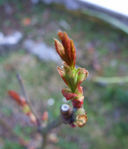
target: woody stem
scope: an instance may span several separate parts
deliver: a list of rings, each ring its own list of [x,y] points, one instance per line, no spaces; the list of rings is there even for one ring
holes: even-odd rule
[[[32,113],[35,115],[37,122],[38,127],[40,127],[40,121],[37,115],[32,106],[28,96],[26,92],[25,87],[21,76],[18,72],[16,75],[16,76],[21,89],[21,91],[27,103],[31,109]]]

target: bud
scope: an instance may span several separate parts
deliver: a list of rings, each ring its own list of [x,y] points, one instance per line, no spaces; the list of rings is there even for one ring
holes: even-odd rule
[[[62,88],[62,93],[64,97],[68,100],[69,100],[77,96],[77,94],[71,92],[69,89],[65,88],[63,90]]]
[[[29,106],[24,98],[19,95],[19,94],[14,91],[10,90],[9,92],[8,90],[8,94],[20,105],[18,106],[21,106],[23,111],[30,119],[32,123],[36,124],[37,122],[35,115],[33,114]]]
[[[87,120],[87,116],[86,113],[82,115],[77,115],[76,117],[76,121],[75,122],[76,126],[81,127],[82,127],[86,124]]]
[[[84,98],[84,96],[81,97],[77,99],[77,98],[72,100],[73,107],[76,108],[81,108],[83,104]]]
[[[57,40],[55,38],[54,42],[55,44],[55,48],[60,57],[64,60],[65,60],[64,54],[65,54],[64,48],[62,44]]]
[[[8,93],[10,96],[11,97],[21,106],[25,105],[26,104],[26,100],[22,97],[16,92],[12,90],[9,90]]]
[[[68,82],[65,77],[65,72],[63,68],[57,67],[58,72],[61,77],[66,84],[68,85]]]
[[[60,39],[62,43],[62,44],[57,40],[55,40],[55,47],[57,52],[65,63],[70,66],[73,67],[75,66],[76,56],[76,50],[73,42],[68,36],[66,33],[67,32],[58,32],[58,36]]]
[[[72,90],[73,93],[76,89],[77,87],[77,75],[78,77],[77,69],[74,67],[73,69],[70,67],[65,63],[64,62],[64,66],[65,78],[68,83],[68,85],[67,83],[68,87]]]
[[[23,108],[23,112],[27,115],[29,115],[29,114],[31,111],[29,106],[27,105],[29,104],[25,104],[22,108]]]
[[[45,111],[42,116],[42,120],[44,121],[48,121],[48,113],[49,112]]]
[[[34,114],[33,113],[29,113],[29,115],[28,115],[30,119],[33,124],[37,124],[37,120]]]
[[[73,40],[70,41],[71,47],[72,60],[73,58],[72,62],[72,65],[75,66],[76,60],[76,51]]]
[[[68,106],[70,105],[65,105],[65,104],[61,106],[61,114],[64,120],[64,122],[69,124],[73,127],[78,126],[78,127],[82,127],[86,123],[87,119],[87,117],[83,108],[84,97],[83,94],[83,88],[81,87],[81,83],[86,79],[88,75],[88,71],[86,69],[82,68],[77,68],[75,67],[76,59],[76,50],[74,45],[73,40],[71,40],[65,32],[58,32],[58,36],[61,41],[61,42],[55,39],[55,47],[57,52],[63,61],[63,68],[59,67],[58,66],[58,71],[61,77],[64,81],[67,86],[67,88],[62,89],[62,93],[66,100],[72,100],[73,110]]]
[[[84,79],[85,81],[88,75],[88,71],[84,68],[77,68],[79,69],[78,74],[78,83],[80,83],[84,81]]]
[[[76,112],[76,115],[81,115],[85,114],[85,111],[83,107],[82,108],[78,108]]]

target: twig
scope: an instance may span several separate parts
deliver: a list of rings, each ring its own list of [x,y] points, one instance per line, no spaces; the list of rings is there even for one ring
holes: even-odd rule
[[[20,74],[17,73],[16,76],[21,89],[21,91],[26,101],[31,109],[32,113],[35,115],[37,122],[38,127],[40,127],[41,124],[40,123],[39,117],[38,116],[35,111],[34,111],[28,96],[25,89],[23,82],[23,81]]]
[[[55,128],[59,127],[60,125],[64,123],[65,124],[69,124],[70,123],[69,120],[70,119],[72,118],[72,114],[73,114],[72,108],[68,105],[67,104],[63,104],[60,109],[61,115],[55,120],[51,122],[44,128],[43,127],[41,131],[42,139],[42,144],[41,149],[45,149],[45,148],[47,144],[47,137],[49,132]]]
[[[56,120],[55,120],[52,122],[51,122],[44,128],[41,127],[41,124],[39,119],[32,107],[30,103],[29,99],[24,86],[23,81],[20,75],[20,74],[15,75],[17,76],[17,79],[21,89],[21,91],[23,95],[26,100],[26,101],[30,107],[32,112],[35,116],[37,120],[38,124],[38,128],[39,132],[42,136],[42,144],[41,149],[44,149],[47,143],[47,136],[49,132],[53,129],[57,127],[63,123],[63,121],[60,115]]]
[[[63,120],[60,115],[58,118],[47,125],[47,127],[43,128],[41,132],[43,134],[47,134],[48,133],[55,128],[56,128],[62,124],[63,123],[65,122]]]
[[[58,127],[64,122],[62,118],[61,117],[60,115],[58,118],[47,125],[47,127],[43,128],[42,128],[41,132],[42,138],[42,142],[41,149],[45,149],[45,148],[47,144],[47,140],[48,132],[49,134],[52,129],[53,131],[53,129]]]
[[[16,76],[21,89],[21,91],[27,102],[29,102],[29,99],[25,90],[25,88],[23,82],[23,81],[20,74],[17,73]]]
[[[49,132],[55,128],[56,128],[62,124],[62,123],[66,123],[68,122],[64,122],[64,120],[61,115],[55,120],[49,123],[48,124],[47,126],[43,128],[42,126],[41,128],[41,124],[39,119],[32,107],[31,105],[25,89],[22,78],[21,78],[20,74],[15,75],[17,76],[17,79],[19,83],[21,90],[21,91],[23,95],[26,100],[26,101],[30,107],[32,112],[35,116],[37,120],[38,125],[37,125],[39,132],[42,136],[42,144],[41,149],[44,149],[47,143],[47,137]],[[60,109],[63,110],[67,110],[67,112],[70,108],[70,107],[69,105],[67,109]]]
[[[49,134],[46,134],[42,135],[42,141],[41,148],[39,149],[45,149],[45,148],[47,144],[47,135]]]
[[[65,124],[69,124],[70,123],[69,120],[72,119],[73,111],[71,107],[67,104],[62,104],[64,105],[61,105],[60,109],[61,115],[53,121],[48,124],[45,128],[43,128],[41,132],[43,135],[48,133],[49,132],[53,129],[59,126],[64,123]]]

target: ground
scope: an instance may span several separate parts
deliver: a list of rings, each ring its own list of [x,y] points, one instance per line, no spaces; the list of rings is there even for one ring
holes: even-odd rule
[[[25,40],[30,39],[36,42],[43,42],[54,48],[53,42],[53,38],[57,38],[57,30],[65,30],[74,41],[77,49],[77,65],[84,67],[89,71],[90,75],[89,79],[83,83],[85,98],[85,108],[88,114],[88,122],[84,128],[71,128],[65,124],[53,131],[56,135],[56,143],[51,143],[52,147],[48,148],[68,149],[72,148],[77,149],[121,149],[119,148],[128,149],[128,124],[127,126],[128,118],[128,91],[127,93],[128,83],[120,84],[112,84],[108,85],[102,84],[97,84],[90,79],[96,76],[110,77],[117,76],[122,77],[128,75],[128,39],[127,35],[103,22],[94,18],[85,16],[79,12],[74,12],[66,11],[63,7],[52,5],[53,6],[48,6],[41,4],[34,6],[29,3],[10,2],[9,5],[11,6],[12,10],[11,14],[7,14],[2,4],[1,7],[2,14],[0,20],[0,24],[1,32],[8,34],[12,31],[17,30],[23,33],[23,38],[18,47],[11,52],[2,53],[0,57],[0,118],[6,122],[18,136],[20,136],[28,140],[38,140],[38,136],[34,136],[34,129],[27,118],[21,111],[21,109],[8,97],[7,92],[10,88],[19,92],[20,91],[16,77],[16,72],[19,72],[24,80],[25,85],[33,106],[40,116],[46,109],[49,113],[49,122],[59,115],[60,105],[65,102],[61,93],[61,89],[65,86],[56,70],[57,63],[51,61],[47,62],[39,60],[37,57],[25,51],[23,44]],[[16,137],[7,129],[5,125],[0,124],[0,146],[4,149],[22,149],[23,147],[19,145]],[[48,104],[50,100],[54,103],[52,105]]]

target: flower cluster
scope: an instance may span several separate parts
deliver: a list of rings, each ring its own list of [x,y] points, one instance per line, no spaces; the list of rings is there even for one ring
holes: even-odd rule
[[[88,75],[88,71],[84,68],[77,68],[75,67],[76,59],[76,51],[73,40],[71,40],[65,32],[58,32],[58,36],[60,40],[60,41],[56,39],[54,40],[55,42],[55,47],[57,52],[63,61],[63,65],[61,67],[57,67],[59,73],[61,77],[65,83],[67,87],[61,90],[64,97],[68,100],[71,100],[73,107],[73,108],[75,115],[75,120],[73,124],[74,125],[80,127],[84,126],[87,120],[87,116],[85,111],[83,107],[84,99],[83,92],[83,88],[81,85],[82,82],[86,79]]]

